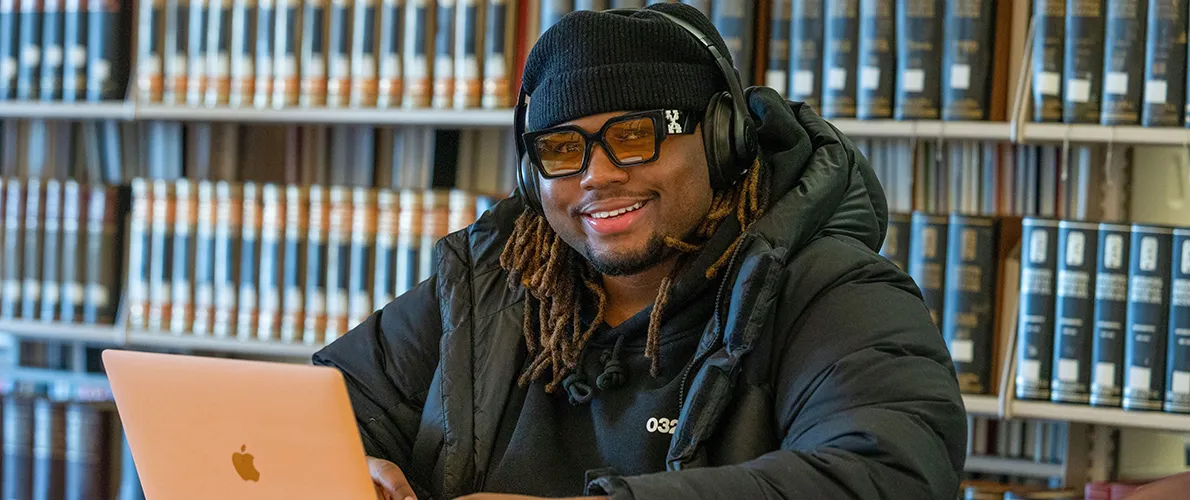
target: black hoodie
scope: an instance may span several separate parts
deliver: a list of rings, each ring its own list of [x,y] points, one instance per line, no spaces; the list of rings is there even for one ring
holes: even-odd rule
[[[581,458],[546,490],[530,485],[534,491],[583,493],[571,476],[597,462],[623,461],[626,470],[592,472],[587,492],[611,495],[613,499],[786,499],[791,498],[954,499],[965,454],[965,415],[950,358],[911,278],[876,253],[884,235],[887,215],[883,193],[871,168],[847,138],[803,104],[785,102],[770,88],[750,91],[747,104],[757,121],[763,159],[771,170],[770,206],[762,219],[748,228],[721,281],[693,299],[711,309],[698,331],[691,366],[678,382],[677,421],[661,464],[653,451],[639,452],[614,439],[590,434],[598,453]],[[451,498],[495,486],[520,491],[502,465],[508,449],[527,397],[514,383],[524,358],[521,325],[524,290],[509,288],[498,257],[523,205],[516,197],[499,203],[472,226],[440,241],[435,275],[314,356],[314,363],[338,367],[344,374],[367,454],[396,462],[414,484],[420,498]],[[525,464],[526,485],[547,478]],[[740,231],[730,217],[721,231]]]

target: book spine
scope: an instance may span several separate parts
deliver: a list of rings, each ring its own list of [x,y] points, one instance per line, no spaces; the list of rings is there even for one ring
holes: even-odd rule
[[[418,278],[420,255],[422,224],[423,198],[421,192],[413,190],[405,190],[400,192],[399,201],[399,211],[397,244],[396,273],[396,296],[401,296],[419,282]]]
[[[1127,327],[1125,337],[1125,367],[1122,407],[1129,410],[1161,410],[1164,397],[1166,343],[1168,333],[1171,266],[1172,231],[1164,228],[1133,224],[1131,234],[1131,250],[1129,272],[1129,292],[1127,310]]]
[[[189,22],[189,0],[166,0],[164,36],[162,53],[163,103],[172,104],[184,101],[186,97],[188,77],[187,73],[188,65],[188,55],[186,51],[188,38]]]
[[[895,64],[895,0],[860,0],[859,20],[858,79],[857,117],[861,119],[884,119],[893,117],[893,103]]]
[[[752,78],[753,54],[753,39],[756,2],[713,2],[711,19],[721,35],[744,86],[749,86]],[[833,0],[827,4],[833,8],[835,3],[854,5],[857,0]],[[858,29],[857,25],[853,20],[852,28],[848,31],[853,32]],[[842,10],[847,11],[857,11],[856,7],[852,6]],[[854,60],[854,46],[849,51]],[[854,20],[858,16],[852,15]]]
[[[377,107],[385,108],[399,106],[403,87],[401,53],[402,25],[403,6],[401,0],[381,0],[378,15],[378,41],[377,56],[378,60],[377,101]]]
[[[482,81],[480,59],[483,49],[482,44],[483,38],[479,30],[480,0],[459,0],[456,9],[456,28],[454,46],[454,91],[453,102],[455,108],[474,108],[480,106],[482,91]]]
[[[856,75],[857,49],[855,41],[859,38],[858,0],[833,0],[826,3],[824,37],[824,71],[822,115],[828,118],[847,118],[856,116]]]
[[[239,340],[251,340],[255,334],[259,311],[259,286],[258,282],[260,271],[261,210],[260,189],[255,183],[247,182],[242,185],[242,205],[243,209],[239,255],[239,285],[236,332]]]
[[[968,393],[986,393],[991,387],[992,348],[992,321],[997,259],[995,253],[998,226],[996,218],[952,214],[949,218],[946,257],[946,276],[942,333],[950,349],[958,377],[961,391]]]
[[[1022,221],[1022,247],[1019,307],[1017,333],[1017,345],[1016,398],[1049,400],[1053,356],[1055,263],[1058,225],[1056,221],[1029,217]]]
[[[20,99],[29,100],[38,98],[40,69],[42,62],[42,0],[20,0],[19,6],[18,45],[19,54],[16,81],[16,97]]]
[[[950,2],[945,10],[945,16],[942,55],[942,119],[947,120],[988,120],[992,89],[992,67],[996,19],[996,0],[958,0]]]
[[[137,69],[137,90],[139,100],[147,102],[161,102],[164,93],[163,52],[165,13],[165,0],[138,0],[140,4],[137,32],[142,36],[138,36]]]
[[[302,243],[309,232],[309,188],[289,185],[286,189],[285,235],[282,271],[282,312],[280,334],[282,342],[297,342],[301,340],[305,315],[305,306],[304,287],[306,283],[306,274],[304,266],[307,260],[307,246]]]
[[[423,206],[421,239],[417,273],[419,282],[428,278],[433,274],[437,257],[434,252],[437,241],[448,234],[449,210],[449,194],[439,191],[427,191],[423,197]]]
[[[254,96],[255,86],[254,35],[257,0],[233,0],[230,20],[231,36],[229,49],[230,65],[230,85],[227,105],[234,107],[244,106],[251,103]]]
[[[1168,412],[1190,413],[1190,229],[1180,228],[1174,230],[1173,243],[1171,293],[1170,298],[1166,381],[1165,385],[1164,410]]]
[[[356,0],[352,8],[353,28],[350,33],[350,83],[349,100],[352,107],[375,107],[377,102],[378,82],[378,64],[376,48],[376,22],[377,0]]]
[[[325,105],[327,98],[327,67],[326,28],[327,0],[305,0],[301,17],[302,31],[300,51],[300,82],[299,105],[305,107]]]
[[[404,30],[405,37],[403,46],[404,78],[404,94],[402,98],[402,106],[406,108],[429,107],[431,95],[431,72],[429,48],[431,34],[429,30],[430,10],[432,6],[427,0],[407,0]]]
[[[65,430],[64,405],[60,402],[44,399],[39,399],[34,402],[33,457],[32,483],[34,500],[65,498]]]
[[[1147,19],[1142,121],[1142,126],[1181,126],[1186,102],[1187,38],[1187,13],[1188,5],[1186,1],[1150,0]]]
[[[1091,388],[1090,403],[1095,406],[1119,407],[1121,402],[1123,370],[1124,342],[1127,309],[1130,230],[1128,226],[1099,224],[1098,253],[1096,266],[1092,352],[1094,372]]]
[[[459,189],[454,189],[449,192],[449,197],[448,220],[445,234],[449,234],[463,229],[475,221],[477,216],[477,204],[476,197],[466,191]]]
[[[196,253],[193,228],[197,226],[197,196],[190,182],[185,179],[179,179],[174,183],[175,203],[173,238],[171,301],[168,329],[176,334],[186,334],[192,330],[194,323],[194,306],[193,271],[195,267]]]
[[[916,212],[911,215],[910,254],[907,271],[920,288],[926,305],[935,324],[941,329],[943,322],[943,307],[946,264],[948,221],[947,217]]]
[[[257,5],[253,43],[255,55],[254,67],[255,73],[253,104],[258,108],[264,108],[270,106],[273,96],[274,74],[275,63],[274,62],[276,17],[278,9],[273,0],[257,0]]]
[[[352,197],[352,206],[348,284],[348,303],[347,328],[353,328],[364,320],[372,311],[372,284],[377,231],[377,216],[376,193],[366,188],[355,188]]]
[[[109,447],[113,440],[108,429],[112,426],[96,404],[92,403],[73,402],[66,405],[64,438],[65,456],[65,498],[72,500],[107,499],[114,489],[109,483],[109,472],[106,465],[111,454]]]
[[[939,62],[942,57],[942,37],[944,29],[944,4],[942,0],[897,0],[896,56],[897,66],[896,91],[894,97],[894,115],[897,120],[926,119],[939,119],[941,106],[941,83]]]
[[[327,322],[324,337],[326,343],[330,343],[347,330],[349,306],[349,294],[348,290],[351,236],[350,238],[351,194],[346,188],[335,186],[330,188],[329,223],[327,235],[326,273],[326,306]]]
[[[88,32],[87,45],[87,100],[91,101],[123,99],[127,88],[131,62],[131,58],[127,48],[131,37],[129,32],[131,12],[125,12],[125,4],[118,0],[88,0],[87,5],[88,16],[87,25]],[[144,37],[146,43],[150,41],[152,32],[150,28],[139,32],[149,34]],[[152,73],[143,76],[149,78],[147,83],[152,84]],[[147,19],[152,27],[154,19]],[[150,92],[153,86],[149,85]]]
[[[1063,221],[1059,225],[1058,233],[1056,298],[1055,303],[1054,359],[1051,380],[1051,401],[1058,402],[1088,404],[1090,399],[1094,313],[1094,300],[1097,247],[1097,224]]]
[[[154,180],[152,188],[152,192],[149,258],[149,307],[147,327],[151,331],[158,332],[166,330],[170,324],[169,319],[174,251],[173,246],[174,212],[174,195],[173,186],[166,180]]]
[[[62,77],[64,53],[63,41],[64,37],[63,26],[65,14],[63,0],[41,0],[43,10],[42,19],[42,61],[39,74],[39,97],[43,100],[61,100],[63,87]]]
[[[879,253],[894,263],[900,270],[907,271],[910,252],[911,214],[903,214],[891,213],[888,217],[888,224],[885,239]]]
[[[64,15],[63,20],[63,48],[64,52],[62,66],[62,100],[68,102],[84,99],[86,93],[87,71],[87,48],[88,18],[86,10],[87,0],[65,0],[63,4]],[[0,33],[3,29],[3,21],[0,19]],[[4,52],[0,48],[0,55]]]
[[[35,319],[39,309],[41,285],[40,279],[42,264],[41,260],[43,231],[41,221],[44,216],[44,206],[42,202],[44,190],[40,181],[36,179],[29,179],[26,184],[26,199],[24,226],[24,254],[23,283],[21,289],[21,317],[28,319]]]
[[[30,499],[33,494],[33,467],[34,403],[32,399],[10,394],[3,397],[3,432],[0,436],[3,450],[3,458],[0,462],[0,498],[11,499]]]
[[[437,0],[436,23],[434,47],[433,88],[431,106],[435,108],[447,108],[452,107],[455,76],[454,71],[454,47],[456,22],[455,17],[455,0]]]
[[[329,211],[323,187],[315,185],[309,188],[309,229],[307,242],[305,316],[303,332],[303,343],[310,345],[321,344],[327,323],[327,286],[326,273],[328,246],[327,236]]]
[[[238,316],[237,310],[239,286],[238,277],[240,249],[241,225],[243,214],[243,204],[240,187],[231,185],[225,181],[219,181],[216,185],[216,203],[215,242],[213,267],[214,281],[213,287],[214,301],[214,310],[212,324],[212,334],[216,337],[225,338],[233,336]]]
[[[350,11],[353,0],[331,0],[328,11],[327,46],[327,106],[342,106],[348,104],[348,99],[350,88],[350,56],[351,24]]]
[[[1066,23],[1064,65],[1063,113],[1064,121],[1068,123],[1099,123],[1102,98],[1102,83],[1104,56],[1105,14],[1105,0],[1068,0]]]
[[[216,237],[217,204],[215,198],[215,187],[210,181],[200,181],[197,186],[196,224],[195,235],[194,298],[194,314],[192,330],[195,335],[208,335],[212,333],[215,305],[214,285],[215,281],[213,258],[217,248]]]
[[[275,36],[273,61],[274,65],[273,76],[273,94],[272,105],[276,108],[283,108],[299,104],[300,88],[299,73],[298,69],[299,11],[302,2],[298,0],[277,0],[276,7],[276,17],[274,30]]]
[[[206,106],[214,106],[227,105],[230,98],[232,82],[232,44],[235,22],[233,14],[233,0],[210,0],[208,19],[206,72],[208,80],[206,99]]]
[[[19,54],[18,25],[18,0],[0,0],[0,99],[10,100],[15,96],[16,88],[16,80]]]
[[[372,293],[373,299],[372,310],[379,310],[395,298],[396,282],[396,242],[395,238],[398,233],[398,197],[396,193],[386,190],[379,190],[377,194],[377,223],[374,266],[374,285]]]
[[[501,109],[511,107],[513,103],[512,96],[514,91],[511,79],[517,32],[515,9],[515,0],[488,0],[484,34],[486,39],[483,57],[483,74],[482,107],[492,109]]]
[[[1144,75],[1144,66],[1138,62],[1145,59],[1147,0],[1107,0],[1104,57],[1103,94],[1101,109],[1101,125],[1132,125],[1140,123],[1142,106],[1141,100]]]
[[[281,259],[280,255],[282,234],[281,225],[284,214],[283,193],[276,184],[264,184],[262,191],[262,201],[260,227],[259,314],[256,332],[258,340],[267,341],[277,340],[279,336],[279,322],[281,311],[280,269]]]
[[[82,308],[84,299],[82,273],[86,265],[84,241],[80,238],[85,233],[80,230],[80,221],[86,221],[86,203],[84,192],[80,190],[78,183],[72,180],[63,182],[61,233],[61,277],[59,293],[61,300],[59,314],[59,319],[64,323],[70,324],[82,320]]]
[[[772,88],[784,97],[789,95],[787,85],[789,81],[789,73],[791,50],[790,35],[792,6],[793,0],[770,0],[769,29],[770,38],[768,47],[767,62],[764,78],[764,86]],[[863,53],[861,46],[861,61]]]
[[[1032,96],[1033,122],[1054,122],[1062,120],[1062,100],[1061,77],[1064,64],[1066,0],[1038,0],[1034,2],[1033,20],[1035,31],[1032,50]]]
[[[0,291],[0,316],[11,319],[19,315],[21,296],[21,271],[24,267],[22,251],[24,247],[21,243],[22,234],[21,230],[24,206],[25,186],[18,180],[10,179],[5,182],[6,191],[5,202],[5,212],[3,266],[3,287]]]
[[[188,0],[187,16],[188,20],[188,26],[185,39],[187,57],[186,62],[186,73],[187,77],[185,101],[188,105],[197,106],[202,104],[206,94],[208,85],[207,65],[208,55],[208,48],[207,44],[209,24],[209,6],[210,0]]]
[[[61,251],[62,223],[62,186],[57,180],[51,179],[46,182],[44,216],[44,240],[42,256],[43,260],[41,282],[41,299],[39,318],[43,321],[54,321],[57,317],[57,313],[60,306],[60,283],[61,275],[59,271],[63,255]]]
[[[123,245],[120,221],[127,209],[120,201],[120,191],[113,187],[93,186],[88,196],[87,213],[87,262],[120,262]],[[149,210],[146,190],[147,185],[140,181],[140,207],[136,206],[138,180],[133,180],[133,207],[130,218],[128,257],[130,277],[127,292],[129,304],[129,326],[136,324],[136,328],[143,328],[147,306],[147,272],[146,261],[148,246],[148,224]],[[83,313],[84,323],[114,324],[119,304],[117,299],[121,288],[119,266],[109,265],[87,265]],[[138,323],[132,323],[133,311],[137,312]],[[132,293],[135,285],[137,292]]]

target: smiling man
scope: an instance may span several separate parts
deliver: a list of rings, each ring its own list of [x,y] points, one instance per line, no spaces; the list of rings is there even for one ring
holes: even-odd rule
[[[499,498],[605,496],[616,500],[777,498],[953,499],[965,453],[965,416],[949,355],[911,279],[876,252],[884,237],[887,204],[873,171],[848,139],[803,104],[786,102],[770,89],[741,90],[722,39],[699,11],[681,4],[660,4],[638,11],[570,14],[542,35],[527,59],[518,114],[518,146],[524,156],[519,189],[468,228],[439,242],[436,274],[315,355],[314,361],[343,371],[380,498]]]

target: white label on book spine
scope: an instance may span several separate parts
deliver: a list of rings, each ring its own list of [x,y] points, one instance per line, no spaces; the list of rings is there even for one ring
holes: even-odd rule
[[[256,72],[259,77],[271,77],[273,68],[273,61],[271,56],[267,55],[260,55],[256,62]]]
[[[162,70],[162,64],[160,59],[156,58],[148,58],[140,62],[139,69],[141,73],[151,76],[160,74]]]
[[[1095,385],[1106,388],[1115,387],[1115,371],[1116,367],[1114,363],[1106,362],[1099,362],[1095,364],[1094,375]]]
[[[832,90],[844,90],[846,87],[846,82],[848,74],[848,70],[845,68],[839,68],[830,68],[828,75],[828,87]]]
[[[1079,364],[1078,360],[1068,359],[1059,359],[1058,364],[1058,379],[1063,382],[1077,382],[1078,378]]]
[[[81,66],[86,63],[86,47],[82,45],[75,45],[69,49],[68,58],[71,63],[76,66]]]
[[[172,71],[177,74],[184,74],[187,72],[188,64],[188,60],[186,56],[180,54],[174,58]]]
[[[880,68],[871,66],[866,66],[862,68],[860,75],[861,85],[861,90],[876,90],[879,86],[881,72]]]
[[[1149,390],[1151,382],[1151,369],[1146,367],[1139,367],[1133,366],[1129,368],[1127,382],[1127,387],[1131,389]]]
[[[93,303],[97,307],[104,307],[110,304],[110,292],[106,286],[95,284],[89,284],[87,287],[87,292],[88,300]]]
[[[1144,99],[1145,103],[1156,104],[1164,104],[1167,100],[1167,89],[1168,85],[1166,81],[1162,80],[1151,80],[1146,82],[1144,94]]]
[[[957,362],[971,362],[974,358],[973,350],[974,346],[972,340],[962,339],[956,339],[951,342],[951,347],[952,359]]]
[[[39,282],[35,280],[25,280],[23,283],[23,287],[22,291],[24,297],[35,301],[40,298],[41,287]]]
[[[43,296],[46,302],[57,303],[59,300],[60,290],[55,282],[47,281],[43,283]]]
[[[1067,102],[1082,103],[1087,103],[1090,99],[1090,81],[1085,79],[1071,79],[1067,81],[1066,98]]]
[[[62,64],[64,56],[62,47],[58,46],[50,46],[45,49],[45,55],[44,62],[51,66],[59,66]]]
[[[919,69],[908,69],[901,75],[903,83],[903,90],[912,93],[923,92],[925,85],[925,75],[923,70]]]
[[[15,297],[20,295],[21,289],[21,284],[20,280],[5,280],[3,284],[3,290],[5,295]]]
[[[971,70],[969,65],[963,64],[955,64],[951,66],[950,81],[950,88],[956,90],[967,90],[970,86],[970,78]]]
[[[346,77],[350,71],[350,65],[348,59],[344,57],[338,57],[333,60],[331,68],[332,71],[330,76],[335,77]]]
[[[25,45],[21,52],[21,60],[24,65],[33,65],[37,64],[41,56],[41,51],[39,46],[35,45]]]
[[[1036,381],[1040,379],[1040,363],[1036,360],[1020,360],[1019,364],[1018,385],[1025,385]]]
[[[84,300],[84,286],[80,283],[76,282],[72,282],[66,285],[66,300],[72,303],[82,303]]]
[[[99,59],[101,60],[92,61],[92,63],[89,67],[94,71],[96,80],[103,81],[109,79],[111,72],[111,66],[109,61],[105,59]]]
[[[1186,394],[1190,393],[1190,372],[1182,371],[1174,371],[1172,378],[1172,392],[1179,394]]]
[[[484,74],[486,79],[498,78],[507,76],[508,70],[507,72],[506,61],[502,58],[492,58],[485,61],[484,66]]]
[[[1129,87],[1128,74],[1123,72],[1108,72],[1105,77],[1104,86],[1104,92],[1107,94],[1122,95],[1127,93]]]
[[[781,70],[773,70],[771,69],[766,71],[764,85],[768,87],[773,88],[781,94],[785,94],[785,86],[787,82],[787,75],[785,71]]]
[[[0,72],[5,80],[10,80],[16,77],[17,71],[17,66],[16,59],[12,57],[5,57],[0,60]]]
[[[1059,73],[1053,72],[1041,72],[1037,77],[1037,88],[1040,94],[1048,96],[1058,96],[1060,89],[1060,81],[1061,77]]]

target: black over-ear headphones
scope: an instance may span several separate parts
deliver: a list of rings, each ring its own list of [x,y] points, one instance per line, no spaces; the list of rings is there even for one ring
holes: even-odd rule
[[[745,106],[745,98],[742,86],[735,69],[709,38],[691,24],[673,15],[655,10],[647,10],[670,20],[697,38],[714,58],[728,85],[728,90],[714,95],[708,103],[702,123],[702,129],[710,182],[713,189],[720,190],[731,186],[740,179],[752,164],[758,153],[756,134],[752,118]],[[514,117],[514,140],[516,144],[518,159],[517,184],[519,192],[526,204],[538,213],[542,213],[537,172],[528,159],[522,137],[527,127],[528,94],[523,87],[519,91]],[[616,13],[633,13],[641,9],[612,9],[603,12]]]

